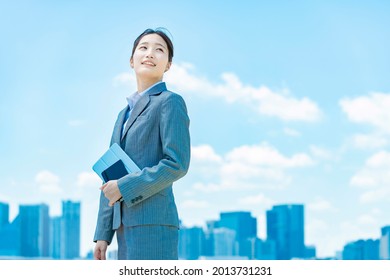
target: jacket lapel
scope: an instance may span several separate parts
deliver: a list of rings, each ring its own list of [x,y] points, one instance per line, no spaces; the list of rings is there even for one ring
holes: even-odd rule
[[[150,96],[152,95],[156,95],[166,90],[166,86],[165,83],[159,83],[153,87],[148,90],[139,100],[134,107],[129,117],[129,119],[124,130],[122,135],[121,140],[125,137],[129,129],[133,124],[137,118],[144,110],[146,108],[150,101]],[[123,125],[123,120],[122,123]]]
[[[119,114],[116,122],[114,128],[110,146],[115,143],[120,144],[121,138],[121,133],[123,124],[125,120],[126,113],[128,109],[128,106],[126,106]]]

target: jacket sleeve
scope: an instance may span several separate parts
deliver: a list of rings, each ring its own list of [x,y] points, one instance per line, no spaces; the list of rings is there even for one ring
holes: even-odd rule
[[[94,241],[95,242],[99,240],[104,240],[108,242],[109,245],[112,241],[113,236],[115,232],[112,228],[113,228],[113,210],[114,208],[109,206],[108,203],[109,203],[108,199],[104,196],[103,191],[101,191],[100,198],[99,209],[96,228],[95,230]]]
[[[118,180],[118,186],[120,191],[127,206],[131,207],[161,191],[186,174],[188,170],[190,161],[190,149],[189,120],[185,103],[181,96],[176,94],[172,94],[161,104],[161,113],[159,129],[163,155],[162,159],[154,166],[144,168],[141,172],[133,173],[127,175]]]

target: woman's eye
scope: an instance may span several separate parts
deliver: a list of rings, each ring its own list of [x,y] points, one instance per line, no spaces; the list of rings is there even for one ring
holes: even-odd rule
[[[157,48],[158,51],[164,52],[165,51],[161,48]]]
[[[139,49],[143,49],[143,50],[147,49],[146,46],[140,46]]]

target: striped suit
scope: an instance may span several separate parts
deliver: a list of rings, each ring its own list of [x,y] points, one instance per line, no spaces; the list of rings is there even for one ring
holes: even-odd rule
[[[94,240],[105,240],[110,244],[116,230],[117,231],[119,258],[130,259],[177,259],[178,214],[172,190],[172,183],[186,174],[189,167],[190,153],[189,120],[185,103],[181,96],[166,89],[165,82],[155,85],[146,92],[135,105],[122,134],[122,129],[125,118],[127,107],[119,113],[112,135],[111,144],[118,143],[140,168],[141,172],[129,174],[118,180],[118,186],[123,198],[123,202],[117,203],[112,207],[108,206],[108,199],[101,192],[98,218]]]

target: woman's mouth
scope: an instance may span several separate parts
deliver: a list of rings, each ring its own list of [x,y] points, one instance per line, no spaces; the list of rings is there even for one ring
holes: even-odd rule
[[[152,66],[156,66],[157,65],[150,61],[145,61],[141,63],[144,65]]]

